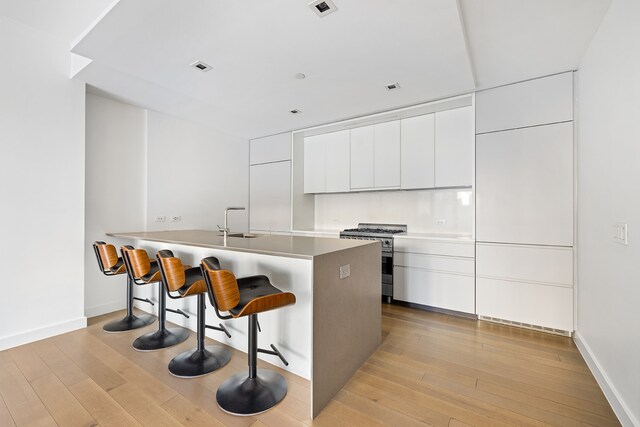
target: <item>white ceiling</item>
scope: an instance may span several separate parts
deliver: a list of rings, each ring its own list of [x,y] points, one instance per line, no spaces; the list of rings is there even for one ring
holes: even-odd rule
[[[0,13],[72,40],[93,20],[101,18],[71,50],[93,61],[75,77],[86,81],[99,92],[127,102],[188,119],[233,134],[251,138],[336,121],[577,68],[611,1],[601,0],[333,0],[339,11],[320,19],[307,5],[308,0],[129,0],[0,0]],[[213,70],[204,74],[188,65],[199,59],[213,66]],[[390,93],[383,86],[399,81],[401,89]],[[304,112],[294,116],[287,111],[296,107]],[[308,75],[303,81],[294,78],[296,72]]]

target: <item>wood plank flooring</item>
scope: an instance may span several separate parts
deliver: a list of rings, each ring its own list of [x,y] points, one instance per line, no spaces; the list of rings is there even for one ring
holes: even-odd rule
[[[100,329],[105,322],[123,316],[122,311],[92,319],[88,328],[0,352],[0,426],[279,426],[315,425],[320,426],[526,426],[552,425],[561,426],[619,426],[618,421],[571,339],[468,319],[384,304],[382,308],[383,342],[379,349],[362,367],[315,420],[309,420],[310,382],[284,371],[290,391],[283,402],[269,412],[253,417],[235,417],[222,412],[215,403],[215,390],[227,377],[246,369],[246,355],[235,350],[229,366],[208,376],[188,380],[172,377],[166,369],[168,362],[178,353],[194,346],[195,335],[179,346],[151,353],[136,352],[131,346],[133,339],[157,326],[120,334],[106,334]]]

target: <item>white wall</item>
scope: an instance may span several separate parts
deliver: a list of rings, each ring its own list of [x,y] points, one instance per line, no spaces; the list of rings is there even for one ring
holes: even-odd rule
[[[85,290],[85,316],[90,317],[114,311],[126,307],[126,280],[124,275],[115,278],[105,276],[99,271],[91,243],[97,240],[107,241],[118,247],[132,242],[106,237],[105,232],[124,231],[139,231],[145,229],[146,194],[146,146],[147,114],[146,110],[91,94],[87,94],[86,103],[86,171],[85,178],[86,186],[84,264]]]
[[[471,189],[451,190],[385,191],[315,195],[315,229],[338,230],[355,227],[360,222],[408,224],[409,233],[451,233],[472,234],[473,230],[474,209]],[[445,224],[438,224],[437,220],[444,220]]]
[[[576,341],[624,425],[640,425],[640,202],[638,190],[640,174],[640,2],[636,0],[614,0],[579,69],[578,140],[578,319]],[[614,221],[629,222],[629,246],[614,243],[612,238]]]
[[[248,209],[249,165],[249,140],[227,135],[180,119],[155,112],[149,112],[148,129],[147,225],[149,230],[182,229],[216,229],[216,225],[223,226],[225,206],[243,206]],[[248,231],[248,210],[228,214],[230,227],[234,231]],[[159,215],[167,217],[167,222],[163,223],[154,222],[154,218]],[[171,222],[170,217],[176,215],[183,217],[181,222]]]
[[[69,79],[69,58],[68,45],[52,36],[0,16],[0,129],[0,199],[2,203],[0,218],[2,241],[0,248],[0,269],[2,273],[2,295],[0,299],[0,350],[44,337],[82,327],[87,323],[83,315],[84,177],[84,84]]]

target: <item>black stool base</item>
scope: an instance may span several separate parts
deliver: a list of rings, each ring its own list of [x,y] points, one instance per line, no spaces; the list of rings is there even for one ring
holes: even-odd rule
[[[142,351],[152,351],[167,348],[184,342],[190,335],[188,330],[183,328],[169,328],[160,330],[140,336],[132,343],[135,350]]]
[[[253,379],[249,378],[246,373],[237,374],[226,380],[218,389],[216,395],[216,399],[219,406],[222,410],[233,415],[248,416],[259,414],[268,410],[280,402],[287,395],[287,383],[283,376],[273,371],[261,369],[257,371],[257,377]]]
[[[124,319],[109,322],[103,326],[103,330],[108,333],[118,333],[125,332],[136,329],[144,327],[152,323],[156,320],[155,316],[147,315],[139,316],[131,315],[123,318]]]
[[[194,349],[188,350],[180,354],[170,361],[168,368],[170,373],[176,377],[185,378],[191,378],[205,375],[215,371],[225,366],[231,360],[231,353],[225,348],[218,346],[207,346],[202,350]]]

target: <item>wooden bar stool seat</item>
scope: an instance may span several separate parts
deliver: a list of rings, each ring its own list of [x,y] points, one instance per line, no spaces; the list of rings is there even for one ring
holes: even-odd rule
[[[278,356],[284,364],[289,364],[277,348],[271,343],[271,350],[258,348],[257,336],[259,328],[257,314],[295,304],[296,298],[293,293],[283,292],[271,284],[267,276],[259,275],[236,279],[232,272],[220,269],[219,261],[214,256],[202,259],[201,266],[211,303],[220,319],[227,319],[248,316],[248,375],[244,373],[237,374],[226,380],[217,390],[216,399],[220,408],[230,414],[246,416],[262,413],[273,407],[285,397],[287,392],[287,383],[283,376],[273,371],[257,368],[257,352]],[[228,315],[222,315],[219,311],[228,312]]]
[[[155,320],[155,316],[147,315],[139,316],[133,315],[133,299],[153,304],[150,300],[133,297],[133,284],[127,274],[127,315],[122,319],[107,323],[102,327],[105,332],[113,333],[124,332],[146,326],[150,324]],[[122,257],[118,257],[115,246],[101,241],[94,241],[93,247],[100,270],[105,276],[114,276],[126,274],[126,268]]]
[[[158,330],[138,337],[133,343],[133,347],[137,350],[142,351],[152,351],[170,347],[185,341],[189,336],[189,331],[184,328],[166,328],[166,311],[168,311],[182,315],[188,318],[188,315],[180,310],[166,309],[166,295],[161,283],[161,276],[159,266],[155,260],[151,261],[145,249],[136,249],[131,246],[121,246],[122,257],[131,281],[139,285],[144,285],[154,283],[158,283],[158,299],[159,303],[158,316]]]
[[[205,346],[205,332],[206,328],[222,331],[230,338],[230,334],[222,324],[218,326],[206,325],[206,316],[205,296],[207,289],[200,267],[190,268],[185,268],[180,259],[174,256],[170,250],[160,250],[157,255],[158,264],[165,289],[170,298],[179,299],[195,295],[197,296],[197,347],[186,351],[175,357],[169,364],[168,369],[172,375],[183,378],[190,378],[205,375],[223,367],[228,363],[231,357],[230,351],[221,346]]]

